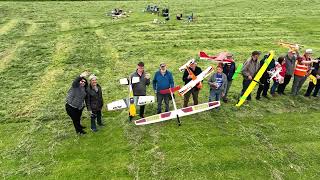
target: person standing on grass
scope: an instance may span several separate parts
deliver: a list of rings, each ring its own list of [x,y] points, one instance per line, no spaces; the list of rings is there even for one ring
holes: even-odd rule
[[[296,66],[294,72],[294,79],[292,87],[292,95],[294,96],[298,95],[299,91],[306,80],[310,73],[311,68],[311,64],[314,62],[319,62],[316,60],[312,60],[311,56],[312,54],[312,49],[307,49],[306,48],[305,53],[302,57],[298,57],[297,59]]]
[[[149,84],[150,86],[150,74],[145,72],[144,68],[144,64],[143,62],[139,62],[137,65],[137,68],[135,72],[130,75],[131,81],[133,77],[139,77],[139,82],[137,83],[132,84],[132,87],[134,96],[146,96],[146,89]],[[140,110],[139,115],[141,118],[144,118],[145,105],[141,105],[143,106],[140,106]],[[129,116],[130,121],[131,121],[133,117],[131,116]]]
[[[270,93],[274,98],[276,90],[278,86],[278,85],[284,83],[284,79],[286,72],[286,62],[285,58],[281,56],[281,57],[278,58],[278,60],[277,64],[275,68],[277,69],[281,69],[281,70],[278,76],[273,78],[274,83],[273,84],[271,88]]]
[[[82,129],[86,128],[80,124],[83,108],[84,110],[85,104],[85,99],[87,94],[86,92],[87,84],[87,80],[84,78],[90,74],[86,71],[85,71],[73,81],[72,85],[67,94],[66,101],[66,105],[65,105],[67,113],[71,118],[73,122],[75,129],[76,133],[81,135],[87,133]]]
[[[223,71],[222,64],[221,64],[216,67],[217,72],[212,75],[208,81],[210,88],[209,102],[214,101],[220,101],[220,98],[225,96],[227,88],[228,84],[227,86],[228,81],[227,76],[221,71]]]
[[[103,106],[103,102],[102,91],[101,87],[97,82],[97,77],[93,74],[89,76],[89,87],[88,85],[87,90],[86,105],[88,110],[90,114],[91,122],[91,129],[94,133],[95,132],[97,131],[96,124],[96,119],[99,126],[104,126],[104,124],[102,122],[102,116],[101,111]]]
[[[269,71],[275,67],[275,61],[273,58],[272,60],[265,71],[260,79],[259,87],[257,91],[256,99],[259,100],[260,100],[261,96],[261,92],[264,98],[269,99],[268,95],[267,94],[268,91],[270,86],[270,81],[269,83],[270,76],[268,72]],[[260,62],[260,68],[262,67],[265,61],[269,56],[271,54],[266,54],[262,59]]]
[[[284,83],[279,85],[277,89],[278,94],[281,95],[285,95],[285,91],[284,93],[286,87],[290,81],[293,75],[296,61],[296,51],[289,50],[286,56],[285,55],[286,72],[284,79]]]
[[[241,92],[241,96],[243,95],[246,90],[249,86],[254,77],[258,71],[260,67],[260,62],[259,64],[258,59],[261,53],[260,51],[253,51],[250,58],[245,62],[242,68],[241,72],[243,76],[243,88]],[[246,100],[251,100],[251,94],[250,93]]]
[[[225,103],[229,101],[228,100],[227,96],[230,88],[232,84],[232,78],[234,74],[236,69],[235,62],[230,62],[232,63],[225,63],[223,66],[223,72],[227,77],[227,87],[225,93],[223,97],[223,100]],[[227,59],[233,59],[233,55],[232,54],[228,54],[227,57]]]
[[[173,78],[172,73],[167,70],[167,67],[165,63],[162,63],[161,62],[159,71],[156,72],[153,79],[153,88],[155,92],[156,93],[158,106],[157,107],[157,114],[160,114],[162,109],[162,101],[164,101],[165,105],[165,112],[168,112],[169,110],[169,99],[171,95],[169,94],[160,94],[160,90],[163,90],[174,87],[174,82]]]
[[[198,103],[198,96],[200,89],[197,83],[197,85],[187,92],[184,96],[184,107],[187,107],[188,105],[189,99],[191,95],[191,93],[193,98],[194,104],[195,105],[199,104]],[[187,67],[196,76],[197,76],[202,73],[202,71],[200,67],[198,67],[196,62],[193,63],[189,66],[191,67]],[[185,85],[191,81],[192,80],[192,76],[188,74],[187,68],[184,72],[182,80],[185,82]]]
[[[320,64],[320,57],[316,60],[318,60],[318,62],[314,62],[313,65],[311,74],[316,77],[317,81],[316,85],[313,84],[313,82],[309,82],[309,85],[307,90],[305,94],[306,97],[309,97],[311,94],[314,88],[314,91],[312,95],[313,97],[317,97],[318,94],[320,89],[320,66],[319,68]]]

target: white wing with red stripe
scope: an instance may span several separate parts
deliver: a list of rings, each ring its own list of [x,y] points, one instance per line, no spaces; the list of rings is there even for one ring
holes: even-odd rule
[[[109,111],[122,109],[127,108],[128,108],[129,100],[130,99],[123,99],[121,100],[115,101],[108,104],[107,103],[107,108]],[[134,96],[134,103],[139,106],[155,102],[155,97],[153,96]]]
[[[179,90],[179,95],[183,96],[185,94],[200,82],[205,78],[210,75],[213,71],[213,67],[211,66],[209,66],[209,67],[200,74],[199,74],[195,80],[192,80],[184,86]]]
[[[172,111],[159,114],[151,116],[137,120],[135,122],[136,125],[143,125],[155,123],[164,121],[176,118],[177,116],[181,117],[190,115],[205,111],[215,108],[219,107],[220,105],[220,101],[212,101],[214,102],[210,102],[188,107],[183,108]]]

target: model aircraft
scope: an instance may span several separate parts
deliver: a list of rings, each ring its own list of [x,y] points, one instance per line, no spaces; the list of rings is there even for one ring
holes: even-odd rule
[[[187,107],[179,109],[177,109],[174,97],[173,95],[176,90],[177,92],[180,88],[178,85],[177,87],[171,88],[165,90],[161,90],[160,93],[162,94],[166,94],[170,93],[172,100],[174,108],[174,110],[169,112],[166,112],[159,114],[151,116],[134,121],[136,125],[143,125],[155,123],[165,121],[172,119],[177,118],[178,124],[180,127],[181,123],[179,118],[185,116],[209,110],[220,106],[220,101],[215,101],[201,104]]]
[[[270,51],[269,54],[269,56],[257,73],[253,80],[251,82],[249,86],[244,93],[240,98],[238,103],[235,105],[238,107],[240,107],[245,101],[249,95],[253,90],[257,83],[261,83],[259,81],[263,74],[266,70],[273,58],[275,53],[273,52],[275,51]]]
[[[210,75],[213,71],[213,66],[209,66],[209,67],[197,76],[195,77],[197,78],[193,79],[188,83],[180,89],[179,90],[179,94],[180,96],[184,96],[184,94],[185,94],[199,83],[205,78]]]
[[[266,81],[271,82],[272,79],[275,78],[278,80],[279,84],[282,84],[284,79],[282,78],[284,77],[280,76],[280,71],[281,73],[282,69],[281,67],[277,67],[277,66],[276,64],[276,67],[271,70],[272,71],[266,71],[269,73],[270,77],[270,78]],[[277,64],[277,61],[276,63]]]
[[[244,64],[239,64],[233,76],[232,77],[233,81],[234,80],[239,76],[237,75],[241,72],[243,65]]]
[[[128,85],[129,89],[129,97],[125,99],[123,99],[109,103],[108,105],[107,103],[107,108],[109,111],[122,109],[127,108],[129,108],[129,115],[131,116],[135,116],[136,114],[136,105],[140,106],[143,105],[155,102],[155,97],[153,96],[133,96],[132,84],[137,83],[140,81],[139,77],[134,77],[131,79],[132,78],[127,79],[127,78],[120,79],[120,84],[127,85]]]
[[[290,49],[292,51],[294,51],[298,53],[300,48],[300,47],[304,47],[302,45],[293,43],[285,42],[282,40],[281,39],[278,43],[279,45]]]
[[[215,56],[210,56],[205,53],[206,52],[201,51],[199,54],[200,59],[212,60],[213,62],[222,63],[231,63],[235,61],[232,59],[227,59],[227,55],[230,53],[226,52],[222,52]]]
[[[195,74],[189,69],[190,65],[195,63],[195,59],[192,59],[190,60],[185,64],[179,68],[179,71],[183,72],[183,70],[187,70],[188,73],[192,80],[195,80],[197,78]],[[201,89],[202,87],[202,83],[201,81],[197,84],[197,88]]]

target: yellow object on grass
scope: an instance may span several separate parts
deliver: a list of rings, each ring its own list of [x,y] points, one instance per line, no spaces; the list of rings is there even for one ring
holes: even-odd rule
[[[253,90],[256,85],[259,81],[263,74],[266,70],[273,58],[275,53],[273,52],[275,51],[270,51],[269,54],[270,54],[266,61],[265,61],[263,65],[258,72],[249,86],[244,93],[240,98],[239,102],[235,105],[238,107],[240,107],[245,101],[249,95]]]

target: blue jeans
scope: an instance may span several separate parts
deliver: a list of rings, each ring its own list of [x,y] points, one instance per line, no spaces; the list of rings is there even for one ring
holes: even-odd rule
[[[212,100],[219,101],[220,100],[221,94],[222,93],[221,89],[210,89],[210,91],[209,102],[214,101]]]
[[[96,129],[96,121],[97,119],[97,124],[100,125],[102,125],[101,115],[101,111],[92,111],[92,113],[90,117],[91,117],[91,129],[94,129],[92,130]]]
[[[273,94],[274,94],[279,84],[280,83],[274,80],[274,82],[271,88],[270,93]]]

